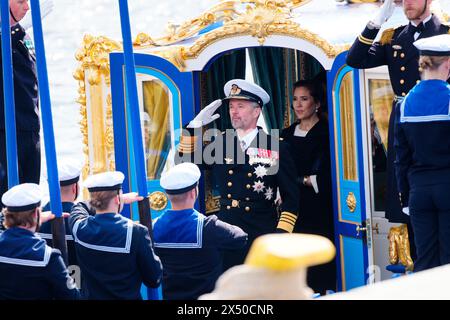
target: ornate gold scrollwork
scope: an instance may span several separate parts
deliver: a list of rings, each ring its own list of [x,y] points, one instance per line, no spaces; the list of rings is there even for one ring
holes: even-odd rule
[[[168,203],[168,199],[166,194],[162,192],[158,191],[151,193],[149,197],[150,201],[150,205],[151,209],[157,211],[161,211],[165,209],[167,207]]]
[[[222,26],[199,37],[191,47],[173,47],[166,49],[151,51],[151,53],[162,57],[171,62],[183,72],[186,59],[196,59],[204,49],[215,42],[227,38],[242,35],[249,35],[257,38],[259,43],[263,45],[269,35],[283,35],[303,39],[312,43],[323,50],[330,59],[346,49],[350,46],[337,46],[332,45],[318,35],[300,27],[297,22],[292,20],[292,10],[311,1],[309,0],[226,0],[216,5],[203,14],[180,25],[169,23],[166,29],[166,34],[162,37],[154,39],[145,33],[139,33],[134,42],[135,47],[148,48],[172,45],[196,35],[205,28],[217,22],[224,22]],[[247,5],[244,9],[242,5]]]
[[[353,192],[350,192],[347,197],[346,202],[347,205],[351,213],[354,213],[356,209],[357,205],[357,201],[355,196]]]
[[[110,77],[109,54],[110,52],[123,49],[121,44],[105,37],[94,37],[90,35],[85,35],[82,46],[77,52],[75,56],[79,64],[73,75],[78,82],[79,87],[78,91],[79,95],[77,102],[81,105],[80,110],[82,118],[80,122],[83,144],[83,151],[85,155],[85,166],[82,172],[83,178],[87,177],[92,169],[96,171],[109,169],[114,171],[114,143],[112,125],[112,104],[110,94],[106,98],[106,115],[103,117],[103,92],[102,83],[103,79],[106,86],[110,87]],[[94,163],[90,163],[89,150],[89,131],[87,104],[86,81],[90,86],[90,102],[91,112],[98,113],[105,122],[105,130],[101,129],[102,126],[97,123],[93,123],[95,133],[92,136],[98,135],[98,140],[102,143],[94,143],[94,154],[98,156],[94,157]],[[107,169],[107,163],[109,163],[109,167]]]

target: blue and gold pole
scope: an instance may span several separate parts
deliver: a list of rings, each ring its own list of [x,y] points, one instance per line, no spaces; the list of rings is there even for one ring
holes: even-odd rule
[[[139,202],[139,213],[140,223],[144,225],[149,229],[150,235],[152,238],[152,231],[151,216],[148,197],[147,199],[147,185],[145,167],[145,162],[142,136],[141,131],[140,113],[139,109],[136,79],[135,63],[131,38],[130,21],[127,0],[119,0],[121,22],[126,74],[126,84],[128,101],[131,117],[131,127],[133,138],[133,147],[135,155],[135,163],[138,189],[138,193],[144,197],[144,200]]]
[[[6,142],[8,189],[20,183],[19,182],[17,155],[17,144],[16,132],[15,109],[14,90],[13,79],[13,68],[11,48],[10,17],[10,13],[9,0],[1,0],[1,33],[2,55],[3,77],[4,107]]]
[[[126,74],[126,89],[131,117],[131,127],[133,138],[133,146],[135,157],[135,163],[138,189],[138,193],[145,198],[139,202],[139,215],[140,223],[148,228],[151,238],[153,238],[151,216],[149,200],[147,196],[147,183],[146,178],[143,145],[140,116],[136,79],[135,63],[131,37],[130,20],[127,0],[119,0],[120,15],[123,43]],[[157,290],[148,288],[148,299],[153,300],[159,299],[159,295]]]
[[[53,125],[49,85],[46,62],[45,50],[40,9],[39,0],[31,0],[31,8],[33,27],[34,40],[35,44],[39,90],[44,137],[44,141],[46,158],[48,179],[50,195],[50,204],[52,213],[57,217],[52,222],[53,245],[60,250],[67,266],[67,246],[65,238],[65,228],[64,219],[62,216],[62,206],[57,166],[57,161]]]

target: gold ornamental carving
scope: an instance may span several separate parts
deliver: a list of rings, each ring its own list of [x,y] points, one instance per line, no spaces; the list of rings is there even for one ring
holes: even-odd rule
[[[165,209],[167,207],[168,203],[168,199],[165,193],[158,191],[150,194],[149,198],[150,200],[150,205],[151,209],[157,211],[161,211]]]
[[[164,36],[155,39],[145,33],[139,33],[134,41],[135,48],[155,48],[172,45],[192,37],[197,36],[200,31],[218,22],[223,22],[222,26],[202,35],[189,47],[178,46],[153,50],[149,52],[171,61],[179,70],[184,71],[186,60],[197,58],[205,48],[214,43],[224,39],[238,36],[247,35],[257,38],[260,45],[264,44],[267,38],[272,35],[278,35],[304,39],[322,49],[328,57],[332,58],[337,56],[340,52],[347,50],[350,46],[334,46],[316,34],[301,27],[293,19],[292,10],[307,3],[312,0],[229,0],[220,2],[205,13],[180,25],[169,23]]]
[[[83,144],[83,151],[85,155],[85,166],[82,171],[83,178],[86,178],[91,172],[95,173],[114,169],[114,142],[112,124],[112,103],[110,93],[106,97],[106,114],[104,114],[104,95],[103,80],[106,87],[110,87],[110,76],[109,53],[118,50],[122,50],[122,46],[118,43],[105,37],[95,37],[90,35],[86,35],[83,40],[83,44],[76,54],[75,57],[79,64],[73,75],[78,82],[78,97],[77,101],[80,105],[80,113],[82,118],[80,122]],[[87,104],[88,106],[86,87],[87,82],[89,85],[89,103],[91,111],[91,116],[94,120],[91,127],[93,131],[91,135],[95,140],[93,144],[94,163],[90,163],[89,150],[89,128]]]
[[[390,263],[394,265],[399,263],[406,267],[406,271],[413,271],[414,267],[414,264],[410,254],[410,245],[408,231],[406,224],[402,224],[401,226],[395,227],[390,228],[388,237],[389,243],[389,253]]]
[[[355,212],[357,205],[357,201],[355,196],[354,193],[350,192],[347,197],[346,202],[346,203],[348,207],[350,212],[353,213]]]

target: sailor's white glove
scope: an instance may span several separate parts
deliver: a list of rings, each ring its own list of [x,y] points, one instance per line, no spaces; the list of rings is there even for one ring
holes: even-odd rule
[[[53,0],[41,0],[40,2],[41,20],[43,20],[53,9],[54,5]],[[31,10],[29,10],[21,21],[19,21],[20,25],[26,30],[32,27],[32,19]]]
[[[386,22],[392,15],[394,11],[395,7],[395,5],[394,0],[385,0],[383,4],[374,17],[370,22],[376,28],[381,28],[382,24]]]
[[[219,118],[221,116],[218,114],[214,114],[218,108],[222,105],[222,101],[223,100],[219,99],[209,104],[209,105],[202,109],[200,113],[188,124],[187,128],[199,128],[210,123],[215,120]]]

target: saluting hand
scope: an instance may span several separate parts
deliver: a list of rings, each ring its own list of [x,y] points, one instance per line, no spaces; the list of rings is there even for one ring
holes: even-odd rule
[[[40,213],[40,221],[42,225],[44,223],[50,221],[56,218],[56,217],[53,213],[49,211],[45,211]],[[63,212],[62,215],[63,218],[66,218],[70,216],[70,214],[65,212]]]
[[[199,128],[210,123],[215,120],[221,117],[220,116],[219,114],[214,114],[218,108],[222,105],[222,101],[223,100],[219,99],[211,103],[207,106],[201,110],[201,112],[191,121],[187,127],[188,128]]]
[[[131,193],[122,194],[120,197],[121,201],[125,204],[130,204],[138,201],[142,201],[144,198],[144,197],[137,195],[139,194],[135,192],[131,192]]]
[[[395,5],[394,0],[385,0],[383,4],[377,13],[371,21],[376,28],[380,28],[382,24],[386,22],[392,15],[394,11],[395,7]]]

